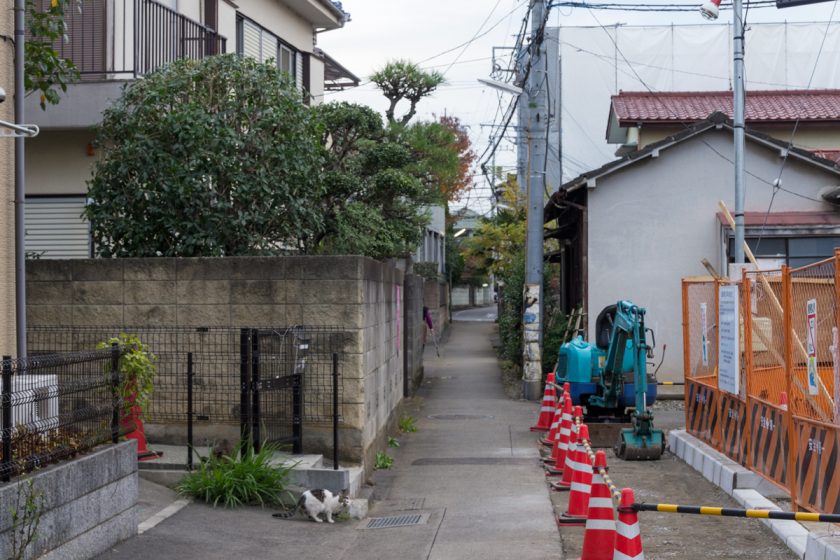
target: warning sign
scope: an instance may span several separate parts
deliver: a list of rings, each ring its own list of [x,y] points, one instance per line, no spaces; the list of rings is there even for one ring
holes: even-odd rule
[[[718,357],[719,368],[718,381],[719,389],[723,390],[735,395],[739,394],[740,368],[739,323],[739,290],[737,285],[725,285],[719,287],[719,334]]]
[[[818,395],[817,376],[818,375],[817,368],[816,345],[817,335],[816,331],[817,319],[817,302],[815,298],[807,301],[806,305],[807,319],[807,348],[808,370],[808,386],[810,395]]]

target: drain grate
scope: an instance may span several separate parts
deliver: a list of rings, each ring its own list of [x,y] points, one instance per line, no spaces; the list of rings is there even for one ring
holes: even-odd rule
[[[422,518],[422,514],[415,514],[411,515],[405,515],[376,518],[370,519],[367,525],[367,529],[375,529],[399,527],[416,525],[420,523]]]

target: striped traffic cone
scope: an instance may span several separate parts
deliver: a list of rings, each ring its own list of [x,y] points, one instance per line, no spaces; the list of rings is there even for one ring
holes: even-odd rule
[[[550,456],[544,459],[546,463],[555,465],[560,471],[565,463],[565,457],[567,452],[572,425],[572,409],[571,400],[566,392],[567,397],[564,401],[564,405],[561,418],[560,428],[553,446]]]
[[[596,455],[593,471],[591,493],[588,504],[588,512],[585,530],[581,560],[613,560],[615,545],[615,532],[616,528],[611,493],[599,469],[607,470],[606,456],[604,452],[599,450]]]
[[[781,410],[786,411],[788,410],[788,397],[786,392],[782,391],[781,393],[780,391],[779,407]]]
[[[567,510],[557,518],[557,523],[563,525],[584,526],[587,518],[589,501],[593,476],[591,460],[583,447],[583,442],[589,439],[588,429],[585,424],[580,426],[579,440],[577,446],[577,459],[571,485]]]
[[[552,422],[551,427],[547,436],[539,440],[541,444],[547,447],[552,447],[556,441],[559,428],[561,423],[564,404],[566,399],[571,400],[566,391],[561,391],[557,403]]]
[[[552,475],[559,474],[562,472],[563,477],[561,481],[552,484],[552,489],[560,491],[568,490],[571,486],[572,478],[577,461],[577,455],[578,429],[577,418],[582,417],[582,410],[580,406],[575,406],[574,411],[570,423],[570,431],[566,454],[562,463],[563,467],[558,467],[554,470],[547,468]]]
[[[546,431],[550,429],[555,409],[556,399],[556,393],[554,388],[555,372],[550,372],[547,377],[543,400],[542,401],[537,424],[529,429],[532,431]]]
[[[616,525],[615,547],[613,560],[644,560],[644,556],[637,513],[633,508],[635,500],[633,490],[629,488],[624,488],[621,493],[620,504],[618,510],[618,518]]]

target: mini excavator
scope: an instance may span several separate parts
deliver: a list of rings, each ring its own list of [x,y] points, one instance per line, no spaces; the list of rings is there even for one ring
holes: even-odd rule
[[[650,407],[656,400],[656,375],[648,375],[646,359],[652,359],[655,346],[655,334],[644,326],[645,310],[629,301],[620,301],[607,307],[599,314],[596,323],[596,342],[594,346],[579,336],[560,346],[556,374],[556,384],[562,386],[564,382],[569,382],[572,402],[585,407],[584,420],[589,423],[619,424],[629,422],[630,427],[619,427],[614,449],[617,456],[625,460],[655,460],[660,458],[664,448],[663,431],[654,429]],[[646,341],[649,333],[651,344]]]

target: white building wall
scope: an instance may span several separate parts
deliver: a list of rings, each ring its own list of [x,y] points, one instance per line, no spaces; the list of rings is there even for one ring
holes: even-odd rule
[[[622,299],[628,299],[647,309],[646,326],[655,329],[657,345],[655,363],[661,359],[663,344],[669,347],[659,377],[663,380],[680,380],[683,375],[681,277],[708,274],[700,260],[706,258],[718,267],[721,247],[720,228],[717,216],[719,199],[734,209],[734,173],[732,164],[696,139],[663,151],[660,158],[650,159],[603,178],[588,192],[588,295],[589,339],[594,340],[595,319],[603,308]],[[788,158],[783,177],[783,187],[816,199],[821,188],[830,184],[840,184],[840,179]],[[776,153],[747,140],[746,169],[770,182],[778,175],[782,160]],[[747,175],[745,211],[767,212],[773,187]],[[827,203],[815,202],[780,191],[773,202],[773,211],[828,211],[834,209]],[[713,148],[730,159],[732,152],[731,131],[714,131],[700,137]]]
[[[313,28],[311,24],[303,19],[284,5],[276,0],[243,0],[238,3],[240,13],[261,25],[297,49],[306,52],[311,52],[313,48]],[[228,38],[230,42],[231,36],[235,42],[236,32]]]

